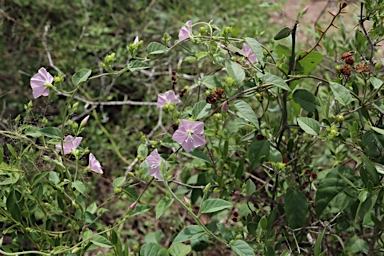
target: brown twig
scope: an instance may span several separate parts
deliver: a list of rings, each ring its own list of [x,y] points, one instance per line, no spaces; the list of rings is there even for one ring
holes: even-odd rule
[[[346,12],[341,11],[348,5],[346,2],[339,4],[339,9],[337,13],[335,14],[331,13],[333,12],[328,11],[330,15],[334,16],[333,17],[330,23],[326,29],[324,31],[318,28],[318,29],[321,33],[321,35],[320,37],[312,48],[303,55],[298,57],[297,61],[299,61],[303,59],[310,53],[318,46],[322,48],[322,47],[320,44],[321,41],[330,28],[333,27],[338,28],[334,23],[334,22],[339,15]]]

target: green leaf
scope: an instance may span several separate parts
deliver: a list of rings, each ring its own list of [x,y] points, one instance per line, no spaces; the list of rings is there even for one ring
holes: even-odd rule
[[[379,194],[380,190],[376,190],[371,193],[367,194],[367,196],[364,201],[360,202],[358,207],[355,219],[356,224],[357,223],[363,220],[366,214],[371,212],[370,211],[375,207]]]
[[[166,248],[165,248],[159,244],[155,243],[145,243],[140,249],[140,256],[169,256],[169,254]]]
[[[51,171],[49,172],[49,176],[48,180],[54,184],[57,185],[60,181],[60,179],[58,173],[53,171]]]
[[[181,243],[189,240],[193,240],[198,239],[207,234],[202,230],[200,226],[196,225],[190,225],[186,227],[175,237],[173,243]]]
[[[128,63],[127,62],[126,68],[133,72],[134,71],[145,69],[149,68],[149,66],[145,63],[141,61],[135,60],[133,60]]]
[[[236,100],[234,103],[234,104],[238,111],[238,115],[241,117],[242,117],[250,122],[258,129],[260,128],[259,125],[259,121],[255,113],[251,107],[245,102],[241,100]]]
[[[375,185],[379,185],[380,183],[380,178],[375,166],[364,153],[360,152],[362,160],[363,161],[365,166],[365,170],[367,170],[368,177],[371,182]]]
[[[57,246],[49,253],[53,254],[51,255],[58,254],[62,251],[69,251],[68,249],[70,248],[67,246]]]
[[[248,195],[252,195],[256,190],[256,186],[252,180],[250,179],[248,179],[246,183],[246,192]]]
[[[137,151],[137,154],[143,157],[144,158],[148,156],[148,149],[146,144],[140,144]]]
[[[233,61],[227,60],[225,63],[226,70],[230,77],[232,77],[237,84],[242,82],[245,78],[245,74],[244,70],[240,65]]]
[[[147,49],[146,49],[148,53],[153,55],[166,53],[169,49],[169,48],[162,44],[157,42],[151,42],[147,47]]]
[[[172,244],[168,250],[169,253],[173,256],[183,256],[188,255],[191,251],[192,249],[190,245],[186,245],[182,243],[172,243]]]
[[[249,169],[253,170],[260,166],[262,162],[268,158],[270,150],[270,142],[267,140],[257,140],[257,138],[255,138],[250,145],[248,155],[250,164]]]
[[[255,256],[255,253],[251,246],[249,244],[242,240],[235,240],[234,242],[230,244],[230,247],[237,255],[242,256]]]
[[[37,138],[43,135],[42,134],[39,130],[40,130],[39,128],[31,126],[24,130],[24,134],[28,136],[35,137],[33,138]]]
[[[22,216],[21,214],[21,210],[18,203],[19,202],[19,198],[20,192],[17,191],[13,188],[12,188],[6,199],[6,201],[7,213],[11,215],[13,219],[14,219],[17,221],[21,221]]]
[[[90,240],[93,244],[104,248],[112,248],[113,246],[113,244],[106,238],[100,235],[95,235],[97,236],[93,236]]]
[[[381,128],[371,126],[371,129],[376,132],[382,135],[384,135],[384,129],[379,129]]]
[[[221,84],[217,76],[204,76],[202,80],[201,79],[201,83],[207,87],[208,88],[212,90],[217,89],[215,88],[221,87]]]
[[[283,160],[281,152],[277,149],[273,147],[270,147],[269,156],[269,161],[276,163],[282,162]]]
[[[302,129],[308,134],[313,135],[318,135],[318,134],[320,131],[320,126],[319,122],[314,119],[305,117],[298,117],[297,120],[300,127]]]
[[[268,73],[266,73],[262,78],[265,84],[271,84],[283,89],[287,91],[291,91],[291,90],[287,84],[281,77]]]
[[[16,183],[19,179],[20,177],[20,173],[24,172],[20,170],[13,167],[11,167],[4,162],[3,161],[0,165],[0,185],[7,185]]]
[[[259,62],[263,67],[264,64],[264,58],[263,49],[260,43],[256,40],[252,38],[246,37],[245,40],[246,43],[250,48]]]
[[[326,208],[330,206],[334,202],[339,202],[340,204],[336,207],[335,207],[334,211],[341,211],[347,208],[357,200],[356,198],[350,198],[346,193],[347,189],[350,188],[349,184],[352,183],[350,180],[353,176],[354,171],[351,168],[343,166],[338,166],[340,167],[330,170],[327,174],[321,181],[316,193],[315,203],[316,207],[316,216],[321,217],[325,211]]]
[[[61,130],[55,127],[44,127],[39,130],[40,133],[47,137],[52,138],[57,138],[61,139],[63,136]]]
[[[379,88],[383,85],[383,81],[375,77],[371,77],[370,80],[371,83],[375,90],[376,89],[381,89]]]
[[[17,158],[17,154],[14,148],[11,144],[6,144],[8,151],[11,153],[12,157],[16,159]]]
[[[197,148],[192,151],[188,152],[182,152],[182,154],[186,155],[186,156],[201,160],[202,160],[210,164],[211,165],[213,165],[213,163],[209,157],[202,151],[199,149]]]
[[[202,212],[200,213],[211,213],[216,212],[233,207],[232,203],[229,202],[222,199],[207,199],[202,203],[200,211]]]
[[[119,177],[115,179],[114,180],[112,186],[113,184],[113,188],[117,188],[122,186],[122,184],[123,186],[126,180],[126,176],[122,176],[120,177]]]
[[[136,215],[144,213],[150,210],[151,208],[150,206],[136,205],[137,206],[133,209],[135,210],[130,211],[127,215],[127,216],[131,217]]]
[[[265,2],[261,4],[258,6],[263,7],[268,7],[279,8],[281,7],[277,4],[272,2]]]
[[[384,175],[384,165],[378,163],[374,163],[374,165],[376,169],[379,174]]]
[[[79,192],[85,196],[87,196],[86,189],[85,185],[81,182],[81,181],[77,180],[72,183],[72,187],[73,187]]]
[[[164,212],[167,209],[171,206],[174,200],[175,199],[171,198],[164,196],[156,206],[155,209],[156,215],[156,219],[160,218],[161,216]]]
[[[308,75],[313,69],[317,67],[320,62],[322,61],[323,57],[323,56],[321,53],[312,51],[303,59],[297,62],[302,69],[300,73],[301,74]],[[299,56],[303,56],[307,52],[303,52],[299,54]]]
[[[285,27],[283,28],[274,36],[274,40],[280,40],[285,38],[291,35],[291,29],[289,27]]]
[[[384,156],[383,152],[384,144],[384,135],[382,135],[373,131],[374,130],[369,130],[363,134],[362,138],[360,143],[364,153],[366,155],[375,162],[377,162],[383,164],[384,162]]]
[[[81,69],[73,75],[72,80],[73,85],[76,86],[77,86],[82,83],[86,81],[91,74],[93,72],[89,69],[83,68],[85,69]]]
[[[326,229],[323,229],[323,230],[318,237],[315,244],[314,249],[314,256],[318,256],[322,255],[321,248],[322,241],[325,233]]]
[[[284,205],[287,223],[292,229],[300,228],[304,226],[305,225],[307,221],[308,209],[308,201],[304,194],[300,191],[296,191],[296,190],[291,189],[287,191],[287,192],[284,199]]]
[[[316,97],[310,92],[304,89],[296,89],[293,93],[293,100],[297,103],[305,110],[309,112],[315,112],[316,108],[316,107],[318,104],[316,101]]]
[[[202,118],[206,117],[209,113],[211,109],[211,104],[209,104],[205,101],[199,101],[201,102],[197,102],[193,107],[192,112],[192,117],[196,120],[202,119]]]
[[[343,86],[339,84],[334,82],[331,82],[329,83],[336,100],[342,105],[345,106],[349,105],[352,101],[352,97],[349,90]]]

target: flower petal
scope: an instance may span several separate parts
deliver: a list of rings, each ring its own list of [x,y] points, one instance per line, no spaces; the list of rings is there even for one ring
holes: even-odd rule
[[[182,131],[179,129],[173,134],[172,139],[180,144],[182,144],[187,140],[188,136],[186,132]]]
[[[89,167],[91,171],[101,174],[103,174],[103,170],[102,170],[100,162],[98,161],[92,153],[90,153],[89,156]]]
[[[156,149],[151,152],[151,153],[146,159],[146,161],[150,175],[154,177],[159,180],[162,180],[160,172],[160,166],[162,161],[164,161],[161,157],[157,150],[158,149]]]
[[[190,20],[186,22],[186,26],[182,26],[182,27],[179,32],[178,41],[179,42],[181,42],[189,38],[190,38],[190,34],[192,33],[192,27],[191,29],[192,23],[192,21]]]

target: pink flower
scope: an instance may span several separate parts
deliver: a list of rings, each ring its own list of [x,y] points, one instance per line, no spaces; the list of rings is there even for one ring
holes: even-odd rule
[[[179,32],[178,38],[178,42],[181,42],[189,38],[192,33],[192,20],[188,20],[190,21],[187,21],[185,26],[182,26],[182,27]]]
[[[156,148],[155,150],[153,150],[151,154],[146,158],[146,162],[149,170],[150,175],[158,179],[158,180],[162,180],[161,176],[160,171],[161,162],[164,161],[165,163],[165,160],[161,158],[160,154],[158,152]]]
[[[176,96],[173,90],[170,90],[165,93],[161,94],[158,94],[158,98],[157,107],[159,108],[163,108],[167,103],[170,104],[177,104],[182,102],[176,97]]]
[[[35,99],[41,96],[48,96],[49,94],[49,89],[44,85],[48,84],[52,84],[53,80],[53,78],[51,74],[43,67],[39,69],[38,73],[33,76],[30,81],[30,85],[32,88],[33,92],[33,96]]]
[[[189,152],[195,148],[196,148],[205,144],[206,144],[206,141],[203,134],[204,132],[204,123],[198,121],[194,122],[187,120],[181,120],[181,121],[178,128],[172,137],[172,139],[180,144],[186,152]]]
[[[103,174],[103,170],[102,170],[100,162],[98,161],[92,153],[90,153],[89,156],[89,165],[88,165],[91,171],[101,174]]]
[[[73,136],[69,135],[64,139],[63,145],[64,153],[64,154],[68,154],[71,153],[72,150],[74,150],[78,147],[82,140],[82,137],[78,137],[74,138]],[[61,150],[62,148],[62,147],[61,143],[59,143],[55,145],[57,149]]]
[[[248,45],[244,43],[242,49],[242,50],[246,55],[248,59],[251,63],[258,62],[258,60],[254,54],[251,49]]]

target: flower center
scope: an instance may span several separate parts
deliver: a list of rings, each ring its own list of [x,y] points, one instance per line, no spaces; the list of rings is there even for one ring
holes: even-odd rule
[[[186,142],[188,142],[190,138],[191,141],[193,141],[193,137],[191,136],[195,133],[194,132],[193,130],[187,130],[187,137],[185,141]]]

